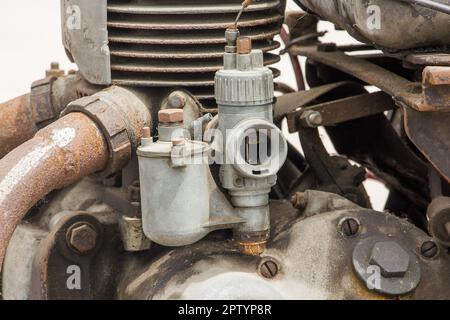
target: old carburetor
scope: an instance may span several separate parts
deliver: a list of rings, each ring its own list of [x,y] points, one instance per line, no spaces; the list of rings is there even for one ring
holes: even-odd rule
[[[7,299],[439,299],[450,297],[450,225],[449,106],[450,79],[448,34],[434,31],[449,25],[447,0],[432,1],[404,0],[333,1],[295,0],[368,43],[344,46],[321,42],[317,17],[303,12],[286,13],[286,0],[61,0],[63,43],[69,57],[80,69],[66,74],[54,63],[44,79],[34,82],[30,93],[0,105],[0,170],[0,269],[2,273],[1,295]],[[280,32],[296,76],[298,91],[277,78],[281,73],[272,67],[281,57],[271,52],[281,46],[276,37]],[[373,210],[363,183],[374,178],[384,182],[390,193],[384,211]],[[301,150],[285,140],[281,128],[285,125],[300,138]],[[338,155],[331,155],[321,137],[326,132]],[[377,13],[383,13],[382,28],[375,30]],[[306,57],[305,76],[297,55]]]

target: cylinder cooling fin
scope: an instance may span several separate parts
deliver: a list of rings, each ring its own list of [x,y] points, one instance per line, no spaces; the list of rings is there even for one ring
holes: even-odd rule
[[[224,30],[233,23],[243,1],[236,0],[107,0],[107,23],[111,60],[112,84],[130,86],[165,87],[186,87],[206,105],[214,104],[214,75],[222,66],[223,49],[225,44]],[[265,66],[279,62],[279,56],[270,52],[281,45],[273,38],[279,33],[286,1],[280,0],[258,0],[246,10],[238,25],[242,35],[252,38],[255,49],[263,49]]]

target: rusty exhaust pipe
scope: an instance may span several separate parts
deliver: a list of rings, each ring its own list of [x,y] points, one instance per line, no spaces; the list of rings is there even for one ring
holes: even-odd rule
[[[89,117],[81,113],[71,113],[38,132],[34,138],[26,142],[11,152],[0,161],[0,271],[2,266],[7,246],[15,229],[29,210],[41,199],[51,191],[65,187],[84,177],[104,169],[107,165],[109,157],[108,146],[101,131]]]
[[[30,94],[26,94],[0,104],[0,159],[4,157],[7,153],[26,141],[32,138],[37,131],[37,130],[30,106]]]
[[[63,117],[41,130],[31,139],[9,153],[0,162],[0,270],[1,270],[8,243],[15,229],[20,223],[29,210],[41,199],[52,191],[63,188],[78,181],[82,178],[98,172],[107,177],[121,171],[128,163],[132,157],[133,152],[139,143],[143,127],[151,127],[151,115],[144,102],[145,97],[134,91],[119,87],[113,86],[91,96],[85,97],[70,103],[63,113]]]

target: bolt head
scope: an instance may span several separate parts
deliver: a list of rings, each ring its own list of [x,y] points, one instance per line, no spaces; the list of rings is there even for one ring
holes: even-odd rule
[[[271,279],[277,276],[277,275],[279,271],[279,266],[277,262],[271,259],[264,259],[261,263],[259,267],[260,274],[265,278],[267,279]]]
[[[348,237],[352,237],[359,233],[360,225],[359,221],[353,218],[344,218],[339,222],[339,226],[342,234]]]
[[[308,117],[309,122],[314,125],[317,126],[321,125],[323,121],[322,115],[318,112],[312,112]]]
[[[173,92],[169,95],[168,100],[169,103],[172,108],[179,108],[177,109],[183,108],[186,104],[186,99],[185,95],[181,92],[176,91],[174,92]]]
[[[300,192],[298,192],[291,198],[291,202],[294,208],[295,208],[302,211],[307,207],[308,201],[306,193]]]
[[[158,118],[160,123],[174,123],[183,122],[184,118],[184,113],[182,109],[163,109],[165,110],[160,110],[158,114]]]
[[[306,111],[301,115],[301,119],[302,121],[306,126],[315,128],[320,126],[323,122],[323,118],[320,112],[311,110],[307,111]]]
[[[386,278],[396,278],[405,276],[406,272],[408,271],[410,263],[410,256],[397,242],[391,241],[384,242],[379,242],[374,245],[371,256],[370,264],[373,265],[379,266],[381,271],[381,275]]]
[[[420,250],[423,257],[431,259],[436,257],[439,253],[439,249],[437,245],[434,241],[427,241],[423,243]]]
[[[78,225],[73,226],[69,231],[68,237],[70,246],[74,249],[80,253],[87,253],[91,251],[95,248],[97,241],[98,236],[96,230],[90,225],[86,223],[83,223]]]

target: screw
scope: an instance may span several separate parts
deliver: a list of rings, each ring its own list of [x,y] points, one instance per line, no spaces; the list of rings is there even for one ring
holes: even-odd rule
[[[169,103],[172,108],[179,108],[179,109],[183,108],[186,104],[186,98],[184,94],[180,92],[176,91],[174,92],[173,92],[169,95],[168,100]]]
[[[420,250],[423,257],[431,259],[432,258],[436,257],[439,252],[439,249],[437,245],[434,241],[427,241],[423,243]]]
[[[69,229],[66,236],[69,246],[79,253],[87,253],[91,251],[96,247],[97,239],[97,233],[95,229],[91,225],[87,223],[77,223],[72,226]]]
[[[279,270],[278,264],[272,260],[266,260],[260,265],[259,270],[261,274],[264,278],[271,279],[275,277],[278,274]]]
[[[342,234],[349,237],[356,235],[359,231],[360,225],[358,221],[356,219],[352,218],[346,218],[340,223],[341,229]]]
[[[305,193],[301,192],[297,192],[291,199],[291,204],[292,202],[293,207],[299,210],[304,211],[306,208],[308,203],[308,199]]]

